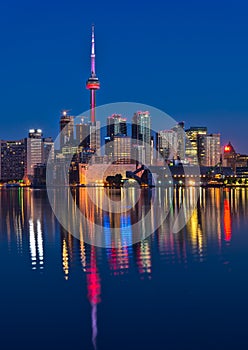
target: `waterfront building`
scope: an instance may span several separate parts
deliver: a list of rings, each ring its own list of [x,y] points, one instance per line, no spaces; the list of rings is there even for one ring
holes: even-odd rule
[[[198,142],[198,155],[199,165],[206,166],[214,166],[220,163],[221,156],[220,135],[221,134],[211,134],[209,135],[199,135]]]
[[[237,167],[241,168],[244,167],[248,167],[248,155],[244,154],[237,154],[236,165],[236,169]]]
[[[231,142],[229,142],[225,147],[224,145],[223,163],[223,165],[227,167],[231,167],[235,172],[236,168],[237,154]]]
[[[199,142],[199,137],[203,135],[207,135],[207,127],[190,127],[190,129],[186,130],[186,134],[185,151],[185,157],[187,161],[191,164],[198,164],[199,156],[199,145],[198,140]]]
[[[139,111],[134,114],[134,115],[132,119],[132,139],[133,147],[137,149],[138,148],[140,148],[136,146],[140,146],[143,148],[144,154],[144,158],[143,160],[145,165],[150,165],[151,163],[151,151],[152,153],[151,146],[151,117],[149,112],[147,111],[141,112],[143,111]],[[137,160],[140,162],[140,159]],[[135,155],[134,158],[135,160]]]
[[[32,186],[35,187],[45,187],[46,183],[46,164],[36,164],[34,167],[34,174],[32,180]]]
[[[0,156],[1,154],[0,163],[0,181],[4,182],[13,181],[18,181],[23,179],[25,174],[26,162],[26,140],[24,139],[14,141],[8,141],[0,140]]]
[[[27,140],[27,173],[28,177],[29,175],[33,176],[34,174],[34,166],[38,164],[42,164],[43,162],[43,147],[42,130],[40,129],[31,129],[30,128],[29,133]]]

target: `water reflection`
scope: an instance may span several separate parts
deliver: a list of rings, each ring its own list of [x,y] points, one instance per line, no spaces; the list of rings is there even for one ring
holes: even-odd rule
[[[190,220],[184,228],[176,234],[172,233],[173,220],[177,216],[185,197],[185,206],[191,205],[194,195],[194,188],[180,189],[168,189],[158,189],[157,196],[160,205],[163,210],[170,210],[167,218],[151,237],[134,245],[122,246],[125,241],[128,245],[132,240],[132,225],[150,209],[152,221],[149,228],[156,227],[157,214],[148,190],[142,191],[140,199],[134,207],[124,213],[109,213],[94,206],[85,193],[85,189],[76,190],[74,196],[76,205],[83,211],[91,221],[97,221],[103,225],[105,238],[111,247],[111,228],[120,227],[119,246],[114,246],[107,249],[102,249],[87,245],[84,241],[84,226],[80,225],[80,242],[61,228],[58,224],[50,208],[45,191],[38,191],[27,189],[21,189],[1,190],[0,197],[1,215],[0,222],[0,244],[6,244],[11,254],[15,252],[20,255],[29,255],[31,269],[36,273],[51,267],[46,259],[46,253],[51,244],[60,246],[60,264],[65,280],[69,281],[72,270],[79,258],[83,274],[86,278],[87,297],[91,306],[92,343],[95,349],[97,345],[97,335],[98,331],[97,318],[97,309],[102,297],[101,274],[100,267],[102,259],[106,259],[109,275],[117,277],[126,276],[135,268],[141,279],[147,278],[151,279],[156,268],[156,259],[164,260],[168,264],[183,264],[186,268],[191,261],[202,263],[208,259],[209,252],[213,251],[221,255],[224,247],[231,245],[234,238],[233,225],[239,226],[243,222],[247,222],[248,212],[248,189],[232,189],[228,190],[216,189],[201,189],[197,205]],[[101,190],[97,189],[95,195],[96,202],[100,203],[102,195]],[[131,197],[134,202],[136,201],[134,192]],[[173,195],[172,204],[168,199]],[[89,234],[94,235],[94,230]]]

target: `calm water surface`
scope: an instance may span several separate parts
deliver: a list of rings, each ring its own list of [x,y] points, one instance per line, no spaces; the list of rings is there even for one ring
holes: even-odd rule
[[[1,216],[0,221],[0,272],[1,284],[0,293],[1,311],[0,344],[2,349],[97,349],[102,350],[145,349],[248,349],[248,189],[212,189],[202,190],[198,205],[186,227],[177,234],[173,234],[167,221],[149,237],[140,243],[126,247],[100,248],[91,246],[74,238],[61,227],[54,216],[47,198],[46,191],[26,189],[0,189]],[[149,207],[149,191],[142,191],[140,207],[126,213],[124,218],[113,216],[107,218],[91,208],[90,213],[94,219],[104,223],[108,228],[134,219]],[[84,210],[84,188],[74,193],[78,205]],[[174,199],[171,211],[177,211],[178,191],[171,190]]]

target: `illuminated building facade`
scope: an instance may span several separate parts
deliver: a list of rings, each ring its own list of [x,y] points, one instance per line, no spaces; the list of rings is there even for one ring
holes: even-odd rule
[[[184,160],[185,158],[185,135],[184,126],[184,122],[179,122],[176,126],[171,129],[175,132],[176,132],[177,136],[177,158],[180,160]]]
[[[176,159],[177,157],[178,151],[177,153],[178,146],[178,142],[177,133],[173,130],[162,130],[157,133],[157,150],[164,160],[172,159]]]
[[[26,139],[15,141],[8,141],[0,140],[0,152],[1,156],[0,161],[0,180],[4,182],[22,180],[25,174],[26,162]]]
[[[90,146],[90,124],[87,119],[88,118],[82,118],[82,123],[76,125],[76,143],[77,145],[82,147],[83,149],[91,147]]]
[[[67,114],[67,111],[63,111],[62,115],[60,119],[60,146],[61,150],[64,146],[68,145],[72,145],[74,141],[74,117]]]
[[[220,162],[221,156],[220,135],[221,134],[212,134],[208,135],[200,135],[198,139],[198,154],[199,164],[203,166],[214,166],[216,165]]]
[[[114,145],[113,154],[113,158],[116,164],[130,164],[131,162],[131,138],[127,136],[121,134],[119,135],[114,136],[113,145]]]
[[[43,155],[43,147],[42,130],[40,129],[30,129],[29,131],[29,135],[27,139],[27,175],[29,175],[33,176],[34,174],[34,166],[38,164],[42,164],[44,162]]]
[[[48,138],[43,138],[43,162],[46,164],[48,160],[50,154],[50,159],[53,160],[54,160],[54,143],[52,138],[50,137],[46,137]]]
[[[132,119],[132,140],[134,148],[134,151],[141,146],[143,150],[144,155],[142,160],[140,159],[138,159],[140,163],[142,161],[144,165],[145,164],[150,165],[151,163],[151,154],[153,150],[151,150],[151,117],[149,112],[147,111],[144,112],[140,111],[135,113]],[[136,154],[135,154],[133,159],[137,159]]]
[[[237,154],[231,142],[229,142],[225,147],[224,145],[223,163],[223,165],[227,167],[231,167],[235,173],[236,167]]]
[[[200,136],[207,135],[207,127],[191,127],[190,129],[186,130],[186,134],[185,151],[185,156],[187,161],[191,164],[198,164],[199,154],[199,145],[198,141]]]
[[[90,123],[90,149],[94,151],[96,153],[98,153],[100,148],[101,143],[100,126],[100,121],[96,121],[95,123]]]
[[[113,114],[113,115],[108,117],[107,120],[107,135],[105,138],[105,154],[109,156],[113,156],[113,146],[114,148],[113,141],[115,136],[118,135],[122,135],[127,136],[127,129],[126,118],[123,118],[121,115],[117,114]]]

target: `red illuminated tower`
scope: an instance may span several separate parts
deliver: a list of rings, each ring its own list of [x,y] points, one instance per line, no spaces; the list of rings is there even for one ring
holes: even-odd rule
[[[91,75],[88,80],[86,84],[86,88],[90,90],[90,109],[91,125],[95,125],[95,116],[96,98],[96,90],[100,90],[100,84],[99,80],[96,75],[95,68],[95,44],[94,29],[94,25],[92,25],[92,29],[91,54]]]

